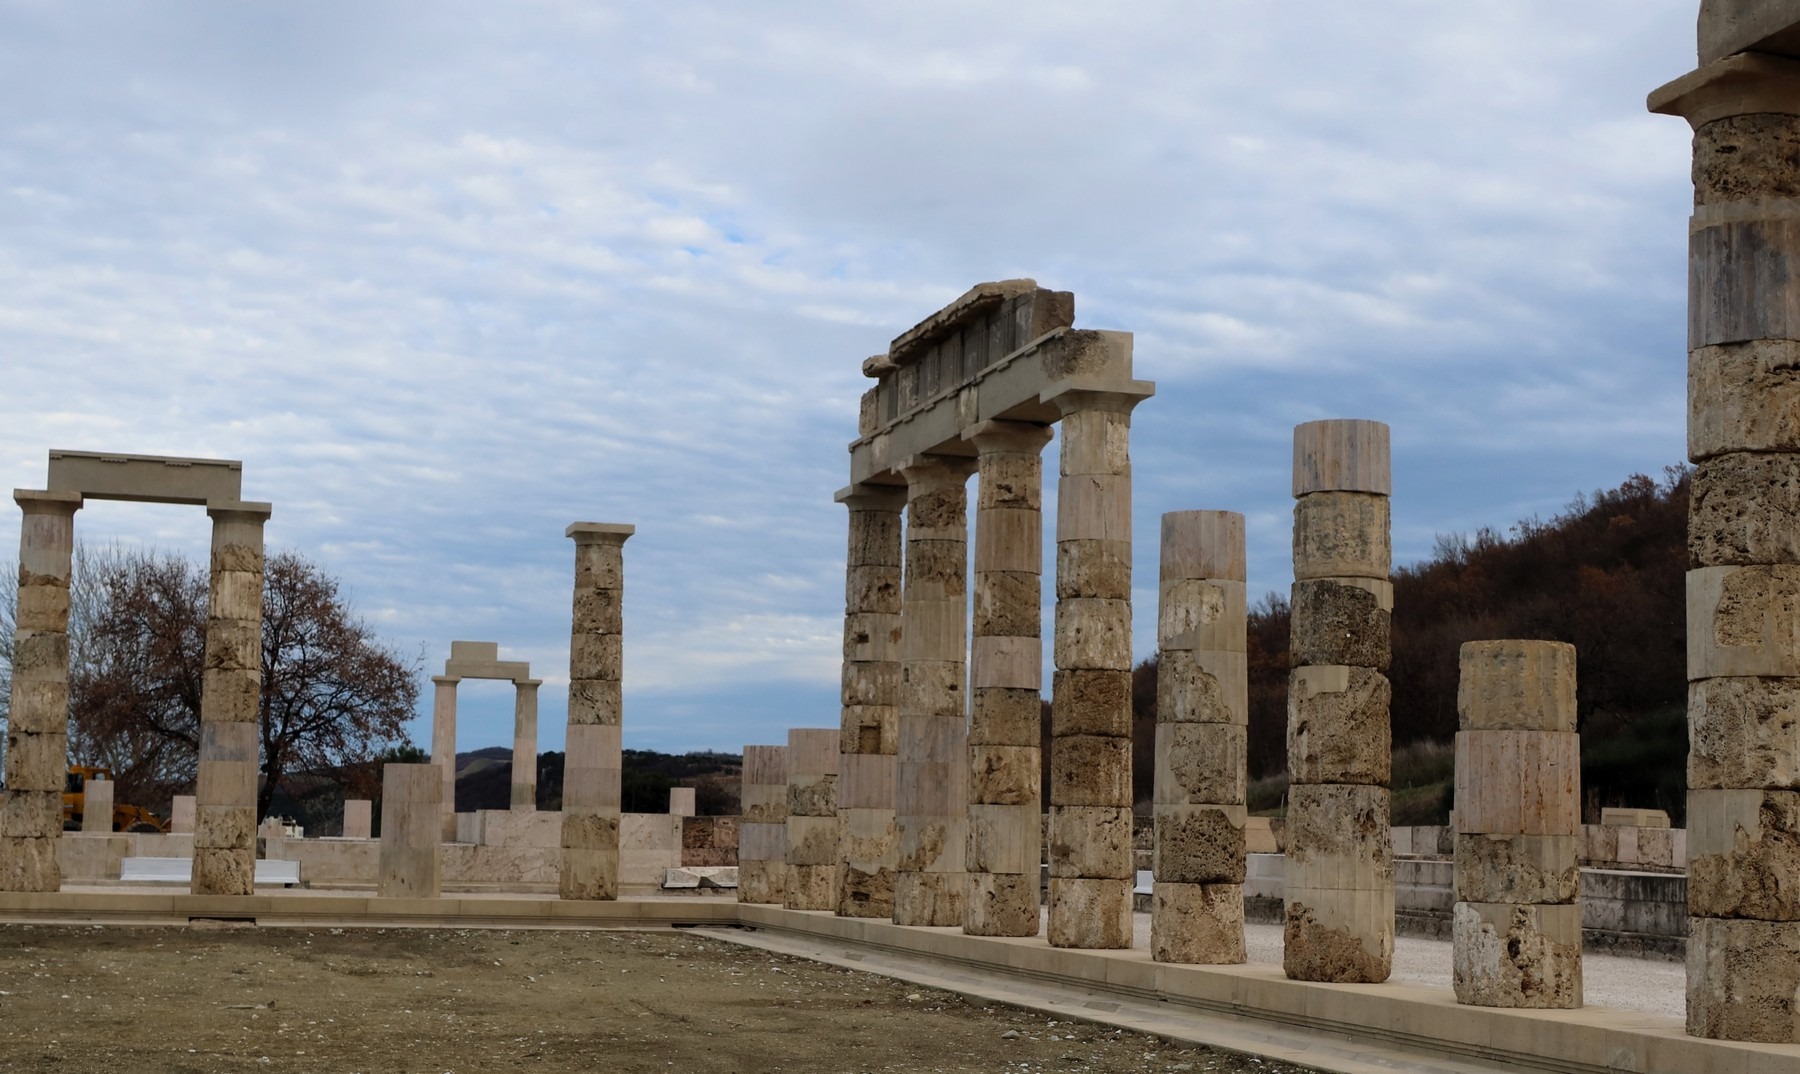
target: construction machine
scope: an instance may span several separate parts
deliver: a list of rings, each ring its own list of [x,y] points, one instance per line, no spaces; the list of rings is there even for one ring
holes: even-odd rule
[[[71,765],[68,770],[63,797],[64,830],[79,830],[83,825],[86,784],[92,780],[113,780],[111,769],[99,766]],[[114,801],[111,830],[117,832],[150,833],[168,832],[168,823],[148,810],[135,805]]]

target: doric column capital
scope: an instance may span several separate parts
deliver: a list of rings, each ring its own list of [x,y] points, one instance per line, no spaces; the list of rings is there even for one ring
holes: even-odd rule
[[[272,506],[269,502],[246,501],[209,501],[206,506],[208,516],[216,521],[244,524],[261,524],[266,522],[272,514]]]
[[[594,522],[574,522],[565,529],[565,536],[573,539],[578,546],[593,545],[603,545],[620,546],[635,533],[635,526],[628,524],[614,524]]]
[[[460,676],[439,675],[441,676],[431,676],[432,683],[438,687],[455,687],[461,680]]]
[[[1128,414],[1140,403],[1154,395],[1155,385],[1150,381],[1079,377],[1073,377],[1057,381],[1045,387],[1039,394],[1039,402],[1056,406],[1063,417],[1088,410]]]
[[[59,515],[69,518],[84,505],[84,497],[78,492],[14,489],[13,497],[26,515]]]
[[[974,457],[938,454],[918,454],[903,459],[893,468],[907,480],[909,498],[924,490],[950,486],[962,486],[977,469],[977,461]]]
[[[515,679],[513,683],[517,692],[522,693],[535,693],[542,684],[542,680],[530,679]]]
[[[987,420],[972,426],[962,433],[962,439],[974,444],[980,454],[1009,453],[1039,453],[1054,435],[1052,426],[1033,423],[1001,420]]]
[[[836,492],[835,501],[843,504],[851,511],[873,511],[897,513],[904,509],[906,498],[905,486],[858,483]]]
[[[1646,102],[1650,112],[1680,116],[1696,130],[1719,119],[1752,114],[1800,115],[1800,60],[1762,53],[1741,53],[1712,62],[1653,91]]]

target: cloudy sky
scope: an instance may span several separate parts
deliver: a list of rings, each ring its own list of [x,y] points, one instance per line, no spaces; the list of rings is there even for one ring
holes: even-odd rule
[[[792,3],[188,3],[0,1],[0,481],[41,488],[49,447],[243,459],[245,497],[274,502],[269,544],[302,551],[341,579],[361,612],[397,648],[439,669],[452,639],[492,640],[544,679],[542,748],[562,746],[574,519],[636,524],[627,556],[627,746],[734,749],[837,720],[846,473],[864,357],[977,281],[1024,276],[1077,294],[1077,324],[1135,332],[1137,373],[1159,385],[1133,422],[1139,656],[1153,650],[1157,516],[1168,510],[1223,507],[1248,514],[1252,594],[1289,584],[1291,426],[1320,417],[1378,418],[1393,426],[1396,559],[1424,558],[1437,536],[1554,513],[1573,496],[1683,457],[1685,222],[1691,195],[1686,125],[1644,113],[1645,93],[1692,68],[1695,0],[1393,0],[1378,4],[1032,0]],[[197,509],[93,503],[76,518],[79,535],[204,555],[208,525]],[[465,682],[460,747],[510,744],[510,687]],[[429,743],[427,688],[413,738]]]

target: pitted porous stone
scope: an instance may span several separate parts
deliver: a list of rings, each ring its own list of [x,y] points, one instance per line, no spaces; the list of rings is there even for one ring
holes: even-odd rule
[[[914,717],[951,716],[961,717],[964,710],[963,693],[966,665],[960,661],[938,660],[910,660],[903,663],[902,672],[901,705],[903,725],[908,712]]]
[[[61,796],[54,792],[15,791],[0,793],[0,840],[11,838],[55,838],[62,830],[62,815]]]
[[[787,822],[788,839],[787,860],[790,866],[834,865],[840,861],[839,829],[836,817],[804,816],[790,815]]]
[[[1229,580],[1181,579],[1163,581],[1160,586],[1158,635],[1160,648],[1164,650],[1202,650],[1232,652],[1246,651],[1246,587],[1244,582]]]
[[[1391,571],[1390,502],[1388,496],[1350,492],[1318,492],[1297,499],[1294,510],[1293,555],[1295,577],[1300,580],[1357,577],[1387,580]]]
[[[1055,578],[1055,595],[1059,600],[1080,597],[1123,600],[1129,600],[1131,585],[1131,542],[1122,540],[1062,540],[1057,543]]]
[[[64,632],[68,624],[70,597],[68,587],[60,585],[37,585],[17,588],[16,628],[22,630]]]
[[[1052,733],[1056,735],[1077,735],[1130,736],[1133,716],[1131,709],[1132,673],[1127,670],[1094,669],[1056,670],[1053,680]]]
[[[967,498],[965,484],[953,483],[919,488],[909,494],[907,506],[907,541],[943,541],[953,536],[961,538],[949,542],[966,545]],[[973,459],[966,464],[971,471]],[[961,481],[968,479],[965,471]]]
[[[57,843],[56,837],[0,836],[0,891],[19,892],[54,892],[60,889],[61,875],[55,851]]]
[[[1247,724],[1247,660],[1243,653],[1196,652],[1164,649],[1158,656],[1158,720],[1164,722],[1241,724]]]
[[[256,836],[256,810],[254,806],[204,805],[197,807],[193,844],[195,848],[228,849],[250,848],[253,852]]]
[[[1005,509],[1042,510],[1042,459],[1039,451],[1002,452],[996,451],[984,455],[980,464],[980,476],[977,487],[977,510]]]
[[[975,636],[1040,637],[1041,575],[1020,571],[984,571],[977,575],[974,592],[972,630]]]
[[[968,833],[964,865],[970,873],[1024,874],[1037,872],[1043,857],[1037,829],[1039,816],[1036,805],[1004,806],[979,803],[970,806],[968,812]]]
[[[616,846],[612,848],[562,848],[559,876],[559,897],[565,900],[578,901],[610,901],[617,898],[618,852]],[[785,878],[785,864],[779,868]]]
[[[577,543],[574,576],[574,591],[617,590],[622,589],[623,575],[622,547],[616,545],[586,544]]]
[[[6,778],[12,789],[29,792],[60,790],[65,783],[68,758],[67,735],[60,731],[34,734],[10,729],[7,735]]]
[[[971,743],[970,748],[970,798],[973,803],[1010,805],[1039,803],[1041,791],[1041,752],[1038,746],[981,745]]]
[[[1768,198],[1800,198],[1800,116],[1764,113],[1725,117],[1703,125],[1694,135],[1692,173],[1697,205]]]
[[[1245,801],[1247,728],[1237,724],[1159,723],[1155,730],[1156,769],[1154,783],[1154,801],[1163,804],[1241,804]]]
[[[1752,676],[1785,677],[1800,676],[1800,565],[1701,567],[1687,573],[1687,665],[1689,681],[1708,678]]]
[[[1101,950],[1130,948],[1132,939],[1132,879],[1061,878],[1053,877],[1049,880],[1051,910],[1049,917],[1048,942],[1054,947]]]
[[[1132,815],[1127,807],[1082,807],[1054,805],[1050,809],[1048,859],[1050,876],[1125,879],[1135,876],[1132,848]]]
[[[1688,523],[1688,554],[1693,566],[1788,564],[1800,562],[1800,454],[1734,452],[1703,460],[1695,469],[1691,483]]]
[[[1579,854],[1581,837],[1573,835],[1499,835],[1456,833],[1455,838],[1455,893],[1459,900],[1480,903],[1557,904],[1574,902],[1579,893]]]
[[[1800,681],[1790,678],[1715,678],[1688,684],[1688,786],[1692,789],[1762,788],[1773,789],[1800,789]]]
[[[1019,937],[1037,936],[1040,922],[1039,901],[1040,878],[1034,872],[1027,874],[970,873],[967,879],[964,930],[968,935]]]
[[[261,669],[238,669],[212,668],[204,671],[202,685],[202,711],[210,723],[255,723],[260,716],[261,694]]]
[[[1293,781],[1309,784],[1339,783],[1387,786],[1391,771],[1391,722],[1388,714],[1392,688],[1384,674],[1366,667],[1312,666],[1295,668],[1289,675],[1288,762]]]
[[[849,706],[891,706],[897,702],[900,680],[900,666],[897,660],[845,662],[841,671],[841,704]]]
[[[1061,736],[1053,739],[1051,745],[1051,763],[1052,803],[1071,806],[1109,806],[1128,805],[1131,800],[1131,742],[1129,738],[1097,736]]]
[[[1242,806],[1156,805],[1155,809],[1155,836],[1152,869],[1157,880],[1180,884],[1242,884],[1246,876],[1245,811]]]
[[[1037,690],[1013,688],[982,688],[973,692],[972,706],[973,712],[969,730],[969,742],[973,745],[991,744],[1000,745],[1039,746],[1042,740],[1042,698]]]
[[[1290,666],[1325,665],[1345,665],[1386,671],[1391,650],[1391,590],[1384,609],[1380,594],[1353,584],[1330,579],[1297,580],[1292,587],[1290,653]]]
[[[1153,960],[1160,962],[1211,965],[1233,965],[1246,963],[1244,935],[1244,899],[1242,886],[1236,883],[1218,884],[1167,883],[1159,880],[1153,884],[1151,950]]]
[[[929,540],[914,538],[908,540],[906,574],[903,593],[907,599],[943,599],[962,598],[967,594],[968,546],[966,540]]]
[[[832,911],[836,909],[840,866],[834,864],[798,865],[789,863],[783,902],[788,910]]]
[[[1574,731],[1576,727],[1576,652],[1574,646],[1559,642],[1528,640],[1493,640],[1465,642],[1459,650],[1460,672],[1457,703],[1460,729]]]
[[[1800,993],[1800,923],[1690,917],[1687,951],[1687,1031],[1690,1035],[1718,1039],[1788,1044],[1798,1043],[1796,995]]]
[[[595,850],[611,848],[616,849],[619,844],[619,816],[609,813],[591,813],[565,810],[562,814],[560,844],[563,849]]]
[[[1689,456],[1698,461],[1732,452],[1747,451],[1789,453],[1800,452],[1800,340],[1764,339],[1699,348],[1690,354],[1688,378],[1689,396],[1688,427]]]
[[[571,635],[571,666],[582,670],[583,676],[603,680],[616,680],[622,677],[622,635],[616,634],[575,633]]]
[[[622,633],[622,591],[618,589],[576,589],[573,595],[572,610],[572,624],[575,632],[609,633],[613,634]]]
[[[203,895],[250,895],[254,889],[254,874],[255,852],[254,846],[239,848],[195,845],[194,850],[191,879],[192,893]]]
[[[882,567],[897,568],[901,566],[901,516],[899,511],[853,511],[847,562],[848,567]]]
[[[1389,978],[1392,966],[1392,921],[1390,912],[1384,944],[1379,935],[1371,938],[1341,927],[1326,925],[1317,919],[1315,908],[1304,901],[1290,899],[1286,906],[1283,941],[1283,968],[1287,977],[1294,980],[1340,983],[1381,983]]]
[[[900,614],[865,612],[846,613],[843,643],[843,657],[846,663],[884,663],[897,662],[902,654],[903,618]]]
[[[1542,906],[1457,902],[1453,911],[1453,987],[1458,1003],[1488,1007],[1546,1009],[1570,1009],[1582,1005],[1580,907],[1576,905]]]
[[[29,680],[67,682],[69,671],[69,640],[66,632],[43,632],[21,629],[16,632],[13,647],[12,673],[15,678]]]
[[[1695,790],[1689,796],[1688,873],[1688,902],[1691,913],[1715,918],[1748,918],[1769,921],[1800,921],[1800,791]]]
[[[760,860],[739,860],[739,885],[736,900],[742,903],[765,904],[781,904],[784,900],[785,863]]]
[[[620,681],[576,678],[569,685],[568,720],[571,725],[620,726],[622,715],[622,690]]]
[[[965,873],[952,873],[903,871],[896,875],[894,924],[920,927],[952,927],[962,925]]]
[[[1131,665],[1131,606],[1129,600],[1074,597],[1058,600],[1055,611],[1054,656],[1057,669],[1115,669],[1129,672]]]
[[[790,776],[787,807],[789,817],[831,817],[836,815],[837,787],[837,774],[823,774],[804,780]]]
[[[1285,844],[1289,886],[1304,875],[1314,877],[1297,885],[1342,889],[1392,886],[1393,868],[1389,793],[1385,788],[1357,785],[1299,785],[1291,785]]]
[[[1059,452],[1059,471],[1065,475],[1113,475],[1129,473],[1129,414],[1100,409],[1080,409],[1063,414]],[[1082,375],[1079,362],[1074,365],[1060,362],[1055,370],[1046,367],[1046,376],[1053,380]]]

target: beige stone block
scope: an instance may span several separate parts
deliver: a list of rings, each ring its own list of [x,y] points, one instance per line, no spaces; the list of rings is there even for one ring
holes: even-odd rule
[[[1131,709],[1132,675],[1129,670],[1095,669],[1056,670],[1053,677],[1052,734],[1057,735],[1096,735],[1119,737],[1130,736],[1133,716]]]
[[[1052,877],[1049,882],[1048,941],[1052,947],[1084,949],[1129,949],[1132,939],[1132,879],[1076,878]]]
[[[1491,834],[1574,835],[1579,831],[1580,779],[1579,736],[1574,732],[1507,730],[1460,731],[1456,737],[1455,797],[1458,830],[1467,833]]]
[[[1287,889],[1283,944],[1283,970],[1290,979],[1338,983],[1381,983],[1391,974],[1393,946],[1393,894],[1391,886],[1374,890]]]
[[[897,870],[901,873],[963,873],[968,834],[968,822],[965,812],[959,811],[953,815],[909,815],[896,810],[896,830],[898,843]]]
[[[617,768],[621,754],[622,730],[618,725],[604,725],[583,724],[570,726],[566,731],[566,755],[572,766],[600,768]]]
[[[61,833],[63,816],[60,795],[54,792],[17,791],[0,792],[0,840],[24,838],[55,838]]]
[[[622,635],[616,634],[574,633],[571,637],[570,664],[580,678],[604,680],[619,680],[622,676]]]
[[[1290,656],[1293,666],[1354,666],[1386,671],[1391,653],[1391,584],[1384,581],[1315,579],[1295,582],[1292,587],[1291,607]]]
[[[908,764],[940,763],[961,766],[967,763],[966,733],[960,711],[946,714],[911,714],[901,720],[899,754],[903,772]]]
[[[894,924],[918,927],[953,927],[962,925],[966,877],[960,872],[936,872],[902,871],[895,876]]]
[[[1025,439],[1004,448],[976,440],[981,453],[978,463],[977,511],[998,509],[1039,510],[1042,502],[1043,470],[1041,450],[1052,434],[1049,426],[1031,426],[1033,432],[1023,433]],[[1039,439],[1035,446],[1027,445],[1023,440]],[[973,439],[966,431],[965,439]]]
[[[1235,883],[1209,884],[1170,883],[1158,881],[1153,884],[1151,934],[1152,959],[1159,962],[1212,965],[1233,965],[1246,963],[1244,932],[1244,899],[1242,885]]]
[[[1129,415],[1115,411],[1082,410],[1064,414],[1060,425],[1059,468],[1062,475],[1113,475],[1129,473]]]
[[[1688,902],[1691,913],[1705,916],[1800,921],[1800,791],[1728,790],[1690,790],[1688,797]]]
[[[867,872],[882,867],[890,871],[897,859],[898,838],[895,823],[895,812],[892,808],[882,809],[855,808],[841,811],[837,819],[840,844],[840,859]]]
[[[901,695],[901,754],[907,753],[906,741],[908,733],[909,717],[962,720],[965,711],[964,698],[966,667],[960,660],[912,660],[903,665]]]
[[[967,877],[963,929],[969,935],[987,936],[1026,937],[1038,935],[1040,920],[1040,880],[1035,867],[1027,874],[970,873]]]
[[[191,879],[191,892],[196,895],[251,895],[254,890],[254,873],[255,853],[254,844],[239,848],[204,846],[195,843]],[[204,808],[201,813],[202,821],[205,816]]]
[[[372,802],[365,799],[347,799],[344,803],[344,810],[341,833],[343,839],[367,839],[371,837],[372,829]]]
[[[902,606],[902,570],[898,564],[890,565],[849,566],[846,571],[846,611],[888,614],[899,614]]]
[[[562,848],[559,875],[559,897],[564,900],[579,901],[609,901],[617,898],[619,867],[619,855],[616,845],[611,847],[591,848]],[[786,865],[780,865],[780,873],[785,876]]]
[[[1554,904],[1575,902],[1579,891],[1579,854],[1581,837],[1576,835],[1496,835],[1459,833],[1455,837],[1455,890],[1458,900],[1477,903]]]
[[[623,634],[622,606],[622,588],[586,588],[578,587],[573,594],[571,627],[572,633]]]
[[[1791,1044],[1800,1043],[1796,1028],[1800,1013],[1795,1001],[1800,992],[1800,922],[1786,921],[1774,922],[1690,917],[1687,951],[1687,1031],[1690,1035],[1715,1039]]]
[[[909,817],[931,817],[960,816],[967,803],[968,784],[967,759],[959,761],[929,762],[910,762],[903,760],[897,765],[895,809],[898,815]]]
[[[792,866],[837,865],[840,860],[838,820],[836,816],[790,816],[787,821],[787,861]]]
[[[232,618],[209,618],[206,629],[205,652],[205,665],[206,670],[221,669],[261,670],[261,637],[260,624],[257,620]]]
[[[1042,683],[1042,647],[1040,639],[1032,637],[977,637],[973,639],[970,681],[973,688],[998,688],[1040,690]]]
[[[13,644],[12,675],[19,680],[67,683],[69,671],[69,643],[67,634],[62,632],[43,632],[18,629]]]
[[[1296,667],[1290,674],[1287,737],[1289,770],[1293,779],[1301,783],[1350,783],[1386,786],[1391,772],[1390,684],[1384,674],[1368,668],[1339,666]]]
[[[1119,540],[1058,540],[1056,554],[1055,595],[1057,599],[1087,598],[1129,600],[1131,593],[1131,542]]]
[[[962,604],[968,593],[968,549],[966,537],[960,534],[954,540],[908,539],[903,595],[903,604],[936,600]]]
[[[1154,783],[1154,800],[1160,804],[1242,804],[1245,799],[1247,777],[1246,772],[1247,729],[1237,724],[1159,723],[1155,730],[1156,769]]]
[[[1393,875],[1389,793],[1385,788],[1353,785],[1296,785],[1290,787],[1286,831],[1286,883],[1289,888],[1367,889],[1373,887],[1391,889]]]
[[[901,657],[906,663],[929,662],[954,663],[961,668],[968,644],[967,611],[963,598],[947,600],[908,599],[902,619]]]
[[[840,752],[844,754],[892,756],[897,753],[899,740],[899,710],[897,704],[880,705],[846,705],[841,709]],[[896,676],[896,702],[898,699],[898,681]]]
[[[1129,806],[1131,802],[1131,742],[1129,738],[1098,736],[1058,736],[1051,741],[1051,803],[1067,806]]]
[[[1086,598],[1070,598],[1058,600],[1055,611],[1054,658],[1057,669],[1113,669],[1129,671],[1131,666],[1131,606],[1129,600]]]
[[[621,800],[622,771],[619,767],[607,765],[566,765],[564,772],[563,804],[564,810],[585,810],[589,811],[610,809],[616,812]],[[785,787],[782,791],[785,800]]]
[[[622,547],[616,544],[598,543],[576,544],[575,551],[575,588],[589,590],[595,589],[620,590],[623,583],[623,568]]]
[[[983,688],[973,691],[968,740],[971,744],[994,745],[1035,746],[1041,742],[1042,700],[1039,690]]]
[[[788,770],[785,745],[746,745],[743,752],[743,781],[745,785],[775,785],[786,786]]]
[[[1578,905],[1547,906],[1459,901],[1453,909],[1453,989],[1459,1004],[1503,1008],[1570,1009],[1582,1006],[1581,955],[1582,947],[1581,910]]]
[[[1723,566],[1693,569],[1687,573],[1687,665],[1690,680],[1739,676],[1800,676],[1800,566]]]
[[[835,816],[837,796],[837,776],[833,773],[799,781],[804,777],[790,776],[787,813],[790,822],[798,817],[829,818]]]
[[[1674,830],[1669,828],[1637,828],[1639,860],[1644,866],[1666,868],[1675,867],[1675,849]]]
[[[60,888],[62,878],[56,855],[57,837],[43,837],[0,836],[0,891],[15,892],[57,892]]]
[[[1158,681],[1158,720],[1166,722],[1182,722],[1247,724],[1247,661],[1244,653],[1165,650],[1159,654]]]
[[[202,722],[217,724],[236,724],[254,727],[259,720],[261,712],[262,681],[260,668],[208,668],[203,672],[202,689]]]
[[[1015,572],[1035,576],[1041,574],[1043,559],[1043,524],[1041,511],[1036,509],[983,509],[976,515],[974,565],[977,572]]]
[[[1242,806],[1222,805],[1159,805],[1155,807],[1155,837],[1152,869],[1157,880],[1180,884],[1241,884],[1246,876],[1245,811]]]
[[[1296,580],[1359,577],[1386,580],[1391,570],[1390,502],[1387,496],[1353,492],[1319,492],[1297,499],[1294,511],[1293,558]]]
[[[740,825],[738,854],[741,862],[753,860],[786,862],[787,853],[787,828],[785,821],[778,823],[744,823]]]
[[[1689,294],[1689,350],[1759,339],[1800,339],[1800,289],[1794,288],[1791,264],[1800,257],[1800,215],[1791,212],[1759,215],[1697,211],[1689,231]]]
[[[81,830],[85,833],[111,833],[113,829],[114,799],[115,783],[111,780],[90,779],[85,782]],[[49,829],[30,834],[47,835],[56,829]],[[33,792],[21,792],[36,797]]]
[[[1206,650],[1242,653],[1246,648],[1246,583],[1232,580],[1181,579],[1163,581],[1160,586],[1158,635],[1160,648],[1164,650]]]
[[[902,615],[871,612],[854,612],[845,615],[844,658],[847,662],[870,664],[898,661],[901,657],[903,636]]]
[[[1049,816],[1048,859],[1050,877],[1126,879],[1136,876],[1132,850],[1132,818],[1129,808],[1121,807],[1052,805]]]
[[[193,795],[178,795],[173,797],[171,804],[170,834],[193,834],[196,826],[197,803]]]
[[[1242,582],[1246,580],[1245,517],[1237,512],[1210,510],[1166,512],[1161,518],[1160,576],[1161,582],[1190,579],[1209,579]]]
[[[50,633],[67,632],[70,602],[69,589],[64,585],[32,585],[18,587],[15,626],[19,629]]]
[[[900,512],[883,510],[859,511],[852,510],[847,563],[850,568],[866,566],[899,567],[902,562],[902,533]]]
[[[974,460],[937,456],[925,466],[908,468],[905,473],[909,483],[906,522],[906,539],[909,544],[923,540],[967,542],[967,502],[966,481],[974,467]],[[936,473],[924,473],[928,467]]]
[[[841,870],[837,905],[835,909],[838,916],[868,919],[891,920],[893,909],[893,891],[897,873],[890,867],[860,868],[848,862]]]
[[[1326,491],[1351,491],[1391,495],[1389,431],[1386,423],[1357,419],[1328,419],[1298,424],[1294,431],[1293,496],[1298,497]]]
[[[1461,646],[1458,703],[1460,727],[1465,730],[1523,730],[1574,731],[1576,726],[1576,652],[1572,645],[1551,641],[1496,640],[1467,642]]]
[[[786,863],[741,859],[739,865],[739,883],[736,900],[741,903],[768,904],[780,904],[784,902]]]
[[[894,808],[896,789],[896,758],[892,755],[870,754],[845,754],[840,757],[842,772],[837,781],[837,811],[848,809],[884,809],[890,811]]]
[[[1035,882],[1040,862],[1039,826],[1036,807],[1031,805],[988,805],[977,803],[968,807],[968,840],[964,867],[972,873],[1032,874]]]
[[[1079,540],[1127,541],[1131,539],[1131,481],[1129,473],[1065,475],[1059,483],[1056,531],[1057,541]]]
[[[568,705],[568,725],[620,726],[622,722],[622,694],[619,681],[575,678],[570,683]]]
[[[69,721],[69,686],[66,680],[49,681],[14,678],[12,685],[9,725],[10,730],[33,734],[66,733]]]
[[[261,574],[246,571],[220,570],[215,568],[210,575],[210,612],[213,618],[248,619],[260,616],[263,594],[263,578]]]
[[[746,784],[741,791],[742,817],[746,823],[786,823],[786,784],[775,786],[763,784]]]
[[[1038,638],[1041,632],[1042,580],[1041,573],[1013,570],[978,570],[975,580],[971,631],[975,637],[1019,637]]]
[[[1793,370],[1800,366],[1800,339],[1761,339],[1701,348],[1690,352],[1688,367],[1688,456],[1697,461],[1739,451],[1775,453],[1800,452],[1800,378],[1793,377]]]
[[[1246,817],[1245,826],[1246,853],[1278,853],[1282,852],[1275,835],[1273,817]],[[1285,836],[1285,826],[1283,832]]]
[[[202,767],[208,762],[240,762],[254,765],[260,760],[260,727],[255,723],[233,722],[229,723],[203,723],[201,728],[200,755]]]
[[[441,893],[441,848],[436,845],[418,847],[402,846],[383,840],[379,857],[377,895],[383,898],[437,898]]]
[[[67,735],[62,733],[33,734],[9,729],[7,734],[6,785],[14,791],[37,792],[61,791],[66,781],[67,761]]]
[[[211,761],[201,760],[196,790],[197,801],[203,812],[207,806],[231,807],[236,806],[253,806],[257,799],[258,765],[253,761]]]
[[[611,849],[616,851],[620,844],[620,818],[616,814],[566,810],[562,813],[560,845],[564,849],[599,850]]]
[[[254,544],[224,543],[215,543],[210,552],[211,569],[218,571],[240,572],[262,577],[265,570],[265,561],[259,533]]]
[[[1703,566],[1800,563],[1800,453],[1766,454],[1735,452],[1700,461],[1692,476],[1688,525],[1689,562]]]
[[[1035,811],[1041,800],[1041,750],[1035,746],[1004,746],[971,744],[969,748],[970,760],[969,802],[993,805],[1027,805]]]
[[[1800,789],[1800,682],[1793,679],[1723,678],[1690,682],[1688,689],[1688,787],[1701,789],[1747,788]]]

